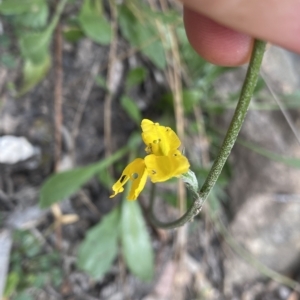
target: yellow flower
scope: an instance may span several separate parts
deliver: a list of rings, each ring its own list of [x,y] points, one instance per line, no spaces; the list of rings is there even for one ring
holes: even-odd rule
[[[124,170],[119,180],[114,184],[112,188],[114,192],[115,193],[109,197],[111,198],[124,191],[123,187],[128,180],[130,179],[132,182],[131,189],[129,194],[127,198],[131,200],[135,200],[143,189],[146,183],[148,173],[145,164],[144,160],[140,158],[137,158],[128,165]]]
[[[188,171],[190,165],[186,157],[181,154],[180,151],[176,150],[167,156],[157,156],[153,154],[146,156],[144,160],[148,171],[148,175],[149,175],[153,183],[165,181],[173,177],[176,177]]]
[[[127,198],[129,200],[136,200],[138,196],[143,189],[149,176],[153,183],[165,181],[173,177],[177,177],[188,171],[190,165],[186,157],[182,155],[178,148],[181,143],[175,132],[169,127],[162,126],[147,119],[143,119],[141,124],[142,130],[142,138],[146,146],[146,152],[150,155],[146,155],[145,159],[137,158],[126,167],[118,181],[112,187],[114,194],[109,197],[111,198],[124,191],[123,187],[128,180],[132,181],[131,189]]]
[[[159,125],[159,123],[154,123],[147,119],[143,119],[141,125],[143,133],[142,134],[142,138],[147,147],[146,147],[145,151],[152,154],[157,155],[169,155],[170,151],[174,151],[178,149],[181,143],[177,135],[171,128]]]

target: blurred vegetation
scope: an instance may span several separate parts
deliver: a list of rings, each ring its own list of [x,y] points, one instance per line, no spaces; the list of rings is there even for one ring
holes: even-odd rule
[[[28,292],[28,289],[40,289],[45,285],[51,283],[54,287],[58,287],[62,283],[63,275],[61,267],[61,261],[59,252],[54,251],[47,254],[41,242],[28,231],[15,231],[13,237],[13,246],[10,263],[10,271],[8,275],[4,297],[13,297],[10,299],[20,300],[24,299],[28,300],[33,299]]]

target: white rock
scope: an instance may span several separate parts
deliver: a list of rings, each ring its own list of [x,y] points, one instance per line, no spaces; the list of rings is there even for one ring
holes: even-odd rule
[[[5,136],[0,137],[0,163],[9,164],[14,164],[18,162],[23,161],[33,156],[36,152],[35,148],[30,144],[26,138],[22,137],[18,137],[9,135],[5,135]]]

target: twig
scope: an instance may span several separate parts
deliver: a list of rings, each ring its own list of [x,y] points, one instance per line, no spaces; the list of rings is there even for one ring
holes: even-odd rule
[[[109,157],[112,152],[112,140],[111,117],[111,108],[114,91],[113,83],[114,67],[116,63],[117,49],[118,36],[117,35],[117,9],[114,0],[109,1],[112,18],[111,24],[112,32],[112,41],[110,46],[108,66],[107,79],[108,92],[107,92],[104,103],[104,135],[105,153],[105,157]]]
[[[63,81],[62,58],[62,41],[61,26],[58,22],[55,32],[55,78],[54,101],[54,110],[55,132],[55,136],[54,167],[54,171],[57,172],[59,168],[61,153],[62,138],[61,134],[62,130],[63,115],[62,114],[62,89]]]
[[[168,27],[170,34],[171,44],[171,54],[172,60],[171,75],[174,80],[170,81],[174,97],[174,107],[176,123],[176,128],[178,135],[181,140],[184,140],[184,131],[185,125],[183,104],[182,93],[182,86],[181,75],[180,70],[182,69],[180,56],[179,53],[178,41],[176,40],[176,36],[173,27],[169,26]],[[179,261],[179,269],[183,268],[183,258],[187,241],[187,226],[184,226],[178,230],[176,238],[176,247],[177,257]],[[178,180],[178,197],[179,211],[181,215],[186,211],[186,193],[185,186],[183,180]],[[160,0],[161,4],[164,10],[166,10],[166,5],[165,1]]]
[[[54,100],[54,110],[55,132],[55,140],[54,163],[54,172],[58,172],[59,170],[61,158],[62,138],[62,125],[63,121],[62,106],[63,99],[62,98],[63,74],[62,65],[62,38],[61,25],[58,19],[55,31],[55,77]],[[62,229],[60,225],[55,229],[56,237],[56,248],[61,250],[62,238]],[[57,7],[59,6],[59,2],[56,0]]]
[[[98,217],[102,216],[100,212],[94,203],[90,200],[88,196],[84,190],[80,190],[79,193],[80,198],[90,211]]]
[[[77,108],[73,122],[72,129],[72,133],[71,133],[73,141],[73,147],[74,149],[75,142],[78,135],[80,125],[85,108],[90,94],[95,82],[95,78],[97,74],[98,74],[100,70],[100,66],[99,59],[96,59],[95,63],[94,63],[89,76],[88,77],[86,81],[85,86],[83,91],[79,102]]]

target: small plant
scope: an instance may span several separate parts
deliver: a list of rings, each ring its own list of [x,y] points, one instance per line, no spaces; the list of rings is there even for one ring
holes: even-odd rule
[[[61,284],[63,276],[60,266],[60,258],[59,253],[55,252],[47,253],[43,250],[43,247],[37,239],[28,231],[14,231],[13,238],[14,244],[11,255],[10,266],[10,271],[8,275],[5,292],[5,297],[12,297],[12,299],[31,299],[29,291],[31,289],[38,289],[43,288],[44,285],[50,283],[57,288]]]

